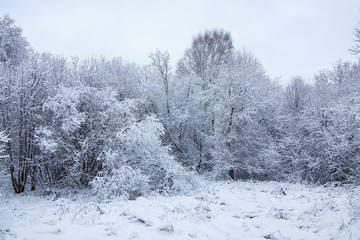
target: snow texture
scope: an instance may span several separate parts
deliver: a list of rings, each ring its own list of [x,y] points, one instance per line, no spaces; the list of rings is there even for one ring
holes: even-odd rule
[[[115,200],[101,203],[96,202],[85,192],[72,193],[68,192],[56,193],[48,188],[42,196],[28,194],[16,195],[5,191],[4,186],[0,194],[0,239],[34,239],[38,240],[47,239],[177,239],[181,240],[190,239],[282,239],[360,239],[360,233],[359,188],[319,187],[270,182],[271,183],[235,182],[204,182],[203,186],[190,194],[172,197],[152,196],[147,198],[141,197],[134,201]]]

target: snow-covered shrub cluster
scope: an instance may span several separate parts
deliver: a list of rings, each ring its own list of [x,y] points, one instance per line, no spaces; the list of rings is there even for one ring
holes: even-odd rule
[[[140,66],[126,62],[120,58],[109,60],[105,58],[80,60],[76,57],[70,59],[34,52],[22,35],[22,31],[9,16],[0,17],[0,132],[9,139],[3,146],[0,171],[8,171],[15,193],[22,193],[29,182],[33,191],[40,184],[64,187],[92,187],[96,195],[104,199],[119,196],[134,198],[154,192],[169,194],[187,191],[193,185],[193,173],[206,174],[217,179],[247,179],[304,181],[316,183],[359,183],[360,159],[360,63],[339,62],[331,69],[317,73],[312,84],[308,84],[300,77],[294,77],[284,90],[275,80],[270,78],[259,61],[250,51],[235,51],[230,33],[220,30],[206,31],[195,36],[192,43],[178,63],[176,70],[172,72],[169,53],[157,51],[149,55],[149,65]]]
[[[161,137],[164,133],[164,127],[152,114],[139,122],[135,122],[120,129],[116,134],[116,138],[111,141],[111,148],[106,149],[103,153],[103,169],[99,172],[98,176],[93,179],[91,183],[97,196],[109,198],[121,195],[131,199],[153,192],[167,193],[170,194],[184,192],[191,188],[191,177],[179,163],[175,162],[174,158],[170,153],[170,148],[162,144]]]

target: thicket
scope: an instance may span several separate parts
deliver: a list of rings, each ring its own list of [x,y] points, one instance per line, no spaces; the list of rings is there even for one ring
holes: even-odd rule
[[[333,68],[316,73],[312,84],[308,84],[299,76],[295,76],[283,89],[276,80],[270,78],[261,64],[251,52],[234,50],[230,33],[220,30],[206,31],[195,36],[190,47],[179,61],[175,71],[171,69],[169,53],[157,51],[149,55],[149,65],[141,66],[117,58],[109,60],[105,58],[81,60],[75,57],[70,59],[34,51],[22,35],[22,31],[9,16],[0,18],[0,134],[1,147],[0,171],[11,179],[13,188],[16,193],[24,192],[28,184],[33,191],[38,184],[62,187],[91,187],[95,194],[103,198],[122,196],[133,198],[153,192],[172,194],[187,191],[194,183],[192,178],[196,174],[205,174],[216,179],[246,179],[292,181],[301,181],[324,184],[330,182],[359,184],[360,160],[360,62],[353,63],[338,61]],[[355,45],[353,52],[358,53]]]

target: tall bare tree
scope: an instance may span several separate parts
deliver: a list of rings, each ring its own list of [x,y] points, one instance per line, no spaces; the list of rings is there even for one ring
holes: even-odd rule
[[[233,50],[233,46],[231,34],[222,30],[213,30],[211,31],[207,31],[203,34],[196,35],[193,39],[191,48],[185,51],[184,57],[178,62],[177,71],[178,75],[187,75],[193,73],[201,77],[205,77],[206,72],[211,69],[227,62],[232,54]]]
[[[356,28],[355,28],[353,33],[354,37],[354,45],[349,49],[350,53],[354,54],[355,55],[360,54],[360,22]]]
[[[166,98],[166,104],[167,112],[168,116],[170,116],[169,95],[169,81],[171,70],[169,53],[166,51],[161,53],[158,49],[155,53],[151,53],[148,57],[152,60],[151,65],[155,67],[158,71],[163,81]]]
[[[301,111],[304,107],[306,103],[307,97],[309,93],[309,88],[303,79],[304,78],[298,77],[300,76],[295,76],[288,85],[285,90],[285,94],[287,106],[293,113],[297,113]]]

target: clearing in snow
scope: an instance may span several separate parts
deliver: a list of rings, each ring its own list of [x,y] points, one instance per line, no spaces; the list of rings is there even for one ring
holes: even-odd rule
[[[114,200],[104,203],[97,202],[86,193],[72,193],[52,194],[45,196],[37,196],[32,193],[28,194],[16,195],[2,189],[0,196],[0,239],[32,239],[36,240],[77,239],[160,239],[213,239],[217,240],[224,239],[360,239],[359,188],[325,187],[269,182],[208,182],[193,192],[186,195],[167,197],[159,196],[141,197],[134,201]]]

